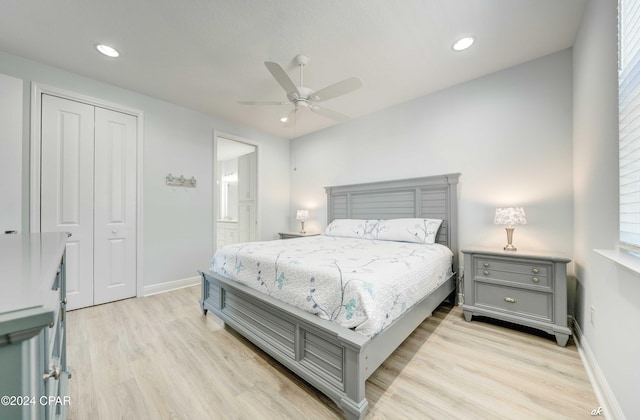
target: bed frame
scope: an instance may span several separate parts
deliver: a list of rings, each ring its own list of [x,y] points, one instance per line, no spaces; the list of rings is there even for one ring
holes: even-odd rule
[[[365,381],[404,340],[448,297],[455,301],[456,273],[432,293],[407,311],[375,337],[368,337],[320,318],[206,269],[202,273],[202,294],[200,305],[204,315],[210,310],[231,327],[334,401],[344,412],[348,419],[363,419],[369,405],[365,396]],[[328,206],[328,222],[343,218],[366,219],[384,219],[408,217],[441,218],[443,222],[436,241],[449,247],[454,252],[453,269],[458,268],[457,227],[457,188],[459,173],[438,176],[333,187],[326,187]]]

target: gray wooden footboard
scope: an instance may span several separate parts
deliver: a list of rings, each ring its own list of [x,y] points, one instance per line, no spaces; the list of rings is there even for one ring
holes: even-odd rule
[[[431,294],[415,305],[377,336],[370,338],[346,328],[337,325],[207,270],[202,273],[202,296],[200,303],[204,315],[210,310],[227,324],[310,384],[333,400],[344,412],[348,419],[363,419],[369,404],[365,397],[365,381],[382,363],[440,303],[455,291],[455,274]]]

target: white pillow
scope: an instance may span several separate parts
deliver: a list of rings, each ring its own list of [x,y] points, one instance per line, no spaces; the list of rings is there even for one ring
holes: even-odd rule
[[[442,223],[442,219],[412,218],[380,220],[377,227],[378,233],[377,239],[384,240],[410,242],[430,244],[434,244],[439,229]]]
[[[325,230],[325,235],[331,236],[371,239],[377,239],[378,234],[377,230],[378,220],[348,219],[335,219],[329,224]]]
[[[434,244],[442,219],[412,218],[404,218],[402,219],[376,220],[350,219],[336,219],[329,224],[325,231],[325,235],[332,236],[382,240]]]

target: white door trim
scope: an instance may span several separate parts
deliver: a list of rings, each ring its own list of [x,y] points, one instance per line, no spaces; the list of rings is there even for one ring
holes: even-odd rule
[[[41,95],[46,94],[124,113],[137,117],[137,139],[136,149],[137,153],[136,172],[136,215],[137,219],[136,232],[136,297],[144,296],[143,273],[143,155],[144,111],[129,107],[47,85],[32,82],[31,89],[30,156],[30,232],[40,232],[40,192],[41,138]]]

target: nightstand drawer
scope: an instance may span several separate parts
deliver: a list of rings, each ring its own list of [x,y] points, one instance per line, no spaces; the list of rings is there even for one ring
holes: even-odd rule
[[[550,268],[548,265],[540,264],[536,264],[532,262],[524,261],[522,263],[518,262],[509,262],[496,259],[484,258],[476,258],[476,268],[485,270],[486,269],[502,271],[539,276],[549,276],[550,272]]]
[[[553,322],[553,295],[548,293],[533,291],[492,284],[477,282],[475,292],[475,306],[484,307],[517,314],[520,316],[525,316],[548,322]]]
[[[495,270],[490,268],[477,268],[475,274],[476,278],[496,279],[497,280],[507,281],[548,288],[552,287],[551,281],[549,277],[539,275],[508,272]]]

